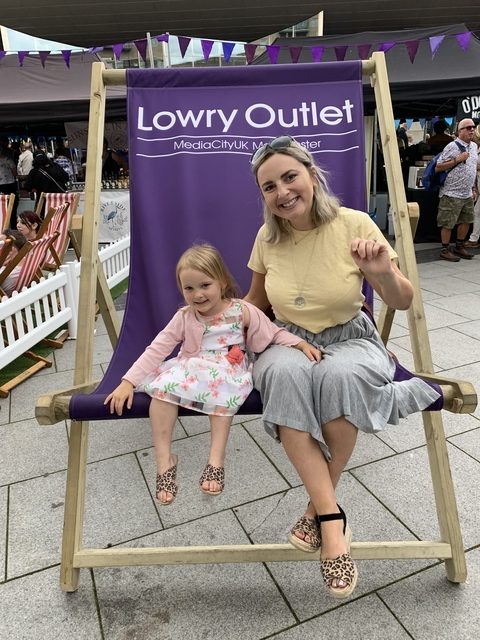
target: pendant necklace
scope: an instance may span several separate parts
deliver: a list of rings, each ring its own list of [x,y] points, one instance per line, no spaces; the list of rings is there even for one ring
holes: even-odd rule
[[[294,256],[294,252],[292,253],[293,273],[298,294],[293,301],[296,308],[303,308],[306,304],[306,300],[303,291],[307,278],[310,272],[310,267],[315,249],[316,247],[319,230],[317,227],[315,230],[315,240],[313,241],[305,272],[300,286],[297,275],[297,271]],[[292,241],[293,249],[305,239],[311,235],[311,231],[309,233],[302,237],[297,241],[295,241],[294,236],[290,236]]]

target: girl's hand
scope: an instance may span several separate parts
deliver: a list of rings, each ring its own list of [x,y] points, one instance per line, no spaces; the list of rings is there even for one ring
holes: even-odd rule
[[[355,238],[351,243],[350,250],[352,258],[365,276],[371,275],[375,275],[379,276],[385,274],[389,274],[392,268],[390,255],[386,244],[375,239],[371,240],[367,239]]]
[[[321,351],[305,341],[302,341],[293,346],[297,349],[303,351],[307,358],[312,361],[314,360],[318,362],[322,359],[322,355]]]
[[[120,417],[122,415],[125,402],[126,402],[127,409],[131,409],[133,401],[134,387],[131,383],[126,380],[123,380],[118,387],[108,395],[104,402],[104,406],[110,403],[110,413],[112,414],[116,412]]]

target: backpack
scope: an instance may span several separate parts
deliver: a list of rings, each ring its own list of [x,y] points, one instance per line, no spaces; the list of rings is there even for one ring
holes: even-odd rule
[[[435,170],[436,166],[439,159],[442,154],[442,152],[438,154],[430,161],[425,169],[421,179],[423,186],[426,191],[438,191],[443,185],[448,173],[453,169],[437,172]],[[462,145],[456,141],[455,142],[461,152],[468,150]]]

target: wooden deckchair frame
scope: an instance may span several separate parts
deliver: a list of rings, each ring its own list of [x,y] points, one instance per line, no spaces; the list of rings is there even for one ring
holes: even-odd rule
[[[9,227],[15,201],[15,194],[0,194],[1,199],[5,204],[5,215],[3,218],[3,214],[0,214],[0,232],[8,228]]]
[[[106,70],[102,63],[93,63],[92,77],[83,227],[79,314],[74,387],[39,399],[36,413],[39,424],[51,424],[68,417],[68,402],[71,394],[86,392],[94,388],[92,377],[95,301],[97,297],[113,347],[117,342],[118,326],[112,300],[101,269],[97,271],[98,213],[100,204],[101,160],[105,112],[106,85],[125,85],[126,73],[122,70]],[[76,591],[81,568],[139,565],[291,561],[316,559],[318,554],[306,554],[287,544],[268,544],[191,547],[87,549],[82,547],[88,432],[88,421],[71,421],[60,581],[63,591]],[[362,63],[364,75],[370,76],[375,93],[381,135],[400,266],[415,288],[414,300],[407,313],[416,372],[433,378],[433,366],[416,264],[409,213],[402,177],[384,54],[379,52]],[[442,421],[441,412],[422,412],[441,538],[440,540],[420,541],[352,542],[351,551],[355,559],[437,558],[445,560],[447,578],[453,582],[466,581],[466,564]],[[476,408],[476,396],[472,384],[442,379],[446,401],[456,400],[455,411],[470,412]],[[392,312],[382,308],[380,332],[385,337],[384,326],[391,322]]]

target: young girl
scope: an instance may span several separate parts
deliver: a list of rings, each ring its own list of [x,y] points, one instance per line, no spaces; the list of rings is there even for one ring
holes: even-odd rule
[[[208,244],[193,245],[181,256],[176,268],[176,280],[187,306],[181,308],[122,378],[122,382],[104,401],[110,404],[110,412],[122,415],[124,404],[131,409],[134,391],[142,391],[151,396],[150,415],[157,467],[156,495],[161,505],[172,504],[178,489],[176,482],[177,456],[171,453],[171,437],[178,413],[178,405],[210,415],[211,437],[209,459],[200,479],[200,489],[210,495],[218,495],[224,490],[224,462],[226,445],[233,416],[252,390],[252,354],[262,352],[272,343],[298,348],[311,360],[321,361],[320,351],[287,331],[276,326],[256,307],[237,298],[235,284],[218,251]],[[182,346],[177,357],[164,360],[180,342]]]

